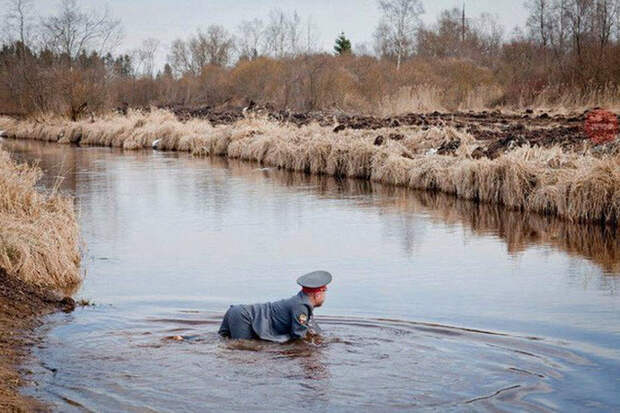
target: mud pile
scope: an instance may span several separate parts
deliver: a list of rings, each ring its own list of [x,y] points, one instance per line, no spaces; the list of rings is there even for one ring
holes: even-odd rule
[[[541,111],[535,112],[529,109],[522,113],[505,113],[499,110],[476,112],[452,112],[410,113],[388,117],[381,117],[333,113],[322,111],[300,113],[283,110],[276,110],[270,105],[259,105],[252,102],[247,106],[242,108],[228,108],[224,111],[210,107],[165,107],[172,111],[179,120],[204,119],[215,125],[230,125],[249,115],[265,116],[270,120],[292,124],[299,127],[314,123],[327,127],[333,127],[333,131],[337,133],[347,129],[370,130],[408,126],[426,130],[433,127],[451,127],[470,134],[479,142],[480,150],[473,155],[478,158],[485,157],[494,159],[508,150],[525,145],[549,148],[558,146],[569,151],[582,151],[591,141],[584,128],[588,110],[578,114],[562,115],[554,115]],[[437,148],[439,154],[452,154],[459,146],[457,142],[449,142],[447,147]],[[620,147],[616,144],[599,146],[599,152],[615,154],[620,152]],[[385,137],[377,135],[377,142],[383,142]],[[389,139],[397,140],[401,135]]]

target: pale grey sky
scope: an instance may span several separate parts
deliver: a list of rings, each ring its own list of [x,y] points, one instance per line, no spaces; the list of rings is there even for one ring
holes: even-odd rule
[[[256,18],[267,20],[270,10],[277,7],[287,12],[297,11],[304,23],[309,17],[318,30],[319,48],[331,51],[336,36],[343,30],[354,45],[365,42],[372,43],[372,35],[379,19],[379,14],[376,0],[232,0],[78,0],[86,8],[92,7],[100,8],[107,4],[115,17],[121,19],[124,29],[124,42],[119,51],[126,51],[138,47],[145,38],[158,38],[161,42],[159,61],[164,59],[170,44],[176,38],[185,38],[198,28],[214,24],[222,25],[234,33],[241,21]],[[493,14],[504,27],[507,36],[515,26],[524,26],[527,14],[522,0],[513,1],[503,0],[465,0],[467,15],[476,16],[483,12]],[[426,12],[422,17],[423,23],[432,24],[443,9],[461,7],[463,0],[422,0]],[[58,4],[58,0],[35,0],[37,13],[44,16],[54,12]]]

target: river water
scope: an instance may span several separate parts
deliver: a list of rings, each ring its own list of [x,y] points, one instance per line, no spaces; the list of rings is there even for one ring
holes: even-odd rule
[[[617,230],[574,224],[437,195],[368,183],[291,173],[224,159],[196,159],[185,153],[137,152],[4,140],[1,145],[18,159],[38,162],[47,174],[40,185],[51,186],[56,176],[63,176],[62,190],[76,197],[84,246],[85,281],[74,297],[90,300],[96,305],[50,316],[39,330],[40,340],[26,366],[30,385],[24,391],[61,411],[409,411],[414,409],[469,411],[611,411],[620,409],[620,249]],[[315,311],[324,334],[311,342],[302,341],[283,345],[255,342],[227,342],[216,335],[220,320],[229,304],[270,301],[296,294],[295,277],[316,269],[328,269],[334,276],[325,305]]]

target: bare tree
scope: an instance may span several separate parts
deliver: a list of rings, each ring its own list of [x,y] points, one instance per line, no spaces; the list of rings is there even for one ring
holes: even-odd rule
[[[309,55],[315,53],[318,47],[319,32],[317,27],[314,23],[311,17],[308,17],[306,24],[305,54]]]
[[[301,20],[296,10],[289,18],[287,23],[287,27],[289,47],[289,54],[296,55],[300,53],[301,48],[300,44],[302,35],[301,30]]]
[[[302,32],[300,16],[295,12],[290,16],[286,15],[281,9],[273,9],[270,13],[269,21],[265,30],[265,39],[267,48],[271,55],[278,58],[289,56],[296,56],[301,52]]]
[[[402,60],[413,54],[414,48],[414,35],[416,30],[419,25],[419,16],[424,13],[424,9],[420,0],[379,0],[378,3],[382,16],[381,20],[375,34],[376,49],[383,55],[394,56],[397,63],[397,69],[399,69]]]
[[[497,20],[494,16],[488,13],[482,13],[479,17],[475,19],[473,24],[475,33],[480,46],[480,50],[484,56],[492,59],[500,55],[504,37],[504,28]]]
[[[616,0],[597,0],[593,14],[594,24],[598,45],[600,50],[604,50],[609,43],[613,32],[613,28],[617,21],[620,10],[620,1]]]
[[[598,79],[607,64],[614,31],[620,12],[620,0],[530,0],[526,3],[530,13],[527,23],[530,37],[544,48],[548,48],[553,52],[554,60],[553,65],[563,67],[562,71],[570,70],[571,76],[578,75],[581,81],[590,81]],[[546,66],[551,63],[544,59]]]
[[[61,0],[58,14],[50,17],[43,21],[42,25],[47,46],[59,53],[64,54],[74,59],[84,51],[96,51],[100,56],[111,50],[119,44],[122,36],[120,20],[114,19],[107,7],[100,12],[92,10],[84,12],[76,0]]]
[[[287,52],[286,42],[287,38],[287,34],[288,18],[282,10],[275,9],[270,11],[269,22],[265,31],[267,47],[271,54],[276,57],[284,57]]]
[[[238,45],[240,57],[252,60],[258,57],[262,54],[262,46],[264,39],[264,22],[260,19],[256,18],[250,21],[244,21],[239,25],[238,30],[239,34]]]
[[[392,43],[390,26],[384,22],[380,22],[375,31],[373,35],[374,41],[374,46],[375,54],[380,57],[390,57],[391,59],[394,49]]]
[[[31,46],[32,44],[31,38],[34,25],[34,5],[33,0],[5,0],[6,7],[5,22],[5,29],[7,33],[7,40],[12,41],[16,40],[25,46]]]
[[[213,65],[220,66],[224,66],[228,64],[230,59],[230,55],[234,47],[234,41],[232,37],[225,28],[219,25],[210,25],[204,34],[199,32],[198,36],[200,40],[200,44],[205,49],[207,63]]]
[[[192,57],[185,41],[181,39],[175,39],[171,45],[168,57],[168,63],[175,74],[180,75],[187,73],[191,73],[196,74],[197,70],[193,65]]]
[[[202,70],[202,68],[208,64],[208,60],[206,42],[206,38],[204,34],[198,29],[196,36],[190,38],[188,42],[188,46],[191,54],[192,65],[194,68],[194,73],[199,74]]]
[[[551,0],[527,0],[526,5],[530,12],[526,25],[533,37],[537,39],[543,48],[547,47],[550,41],[552,35],[553,15],[553,8]]]
[[[568,27],[569,27],[565,5],[569,0],[554,0],[551,6],[551,20],[552,22],[551,27],[550,42],[554,53],[557,59],[565,54],[567,46],[568,32]]]
[[[617,12],[616,13],[615,32],[615,40],[616,42],[620,42],[620,6],[619,1],[616,1],[616,8]]]
[[[135,50],[134,55],[136,70],[146,77],[153,77],[155,62],[155,58],[159,47],[160,41],[153,38],[148,38],[142,42],[142,46]]]
[[[584,48],[586,42],[589,34],[589,22],[591,22],[593,10],[594,0],[567,0],[564,5],[564,11],[567,17],[569,25],[569,30],[573,43],[574,52],[580,62],[583,56]]]
[[[494,17],[486,13],[482,13],[479,17],[463,19],[462,9],[452,8],[454,9],[442,11],[436,24],[427,28],[422,28],[417,31],[417,37],[418,55],[438,57],[457,57],[473,59],[490,65],[499,55],[501,50],[503,37],[503,28]]]
[[[360,43],[355,43],[352,49],[353,53],[358,56],[372,56],[372,50],[368,43],[369,42],[362,42]]]
[[[208,65],[224,66],[228,64],[234,47],[234,42],[232,37],[222,26],[214,25],[207,27],[206,32],[198,30],[196,35],[192,36],[186,41],[178,39],[173,42],[168,57],[168,62],[176,74],[181,75],[187,73],[198,75],[202,72],[204,67]]]
[[[463,21],[461,9],[453,8],[454,9],[442,11],[436,23],[429,27],[421,27],[417,32],[417,38],[418,54],[423,56],[444,57],[464,57],[466,53],[472,47],[468,47],[472,42],[468,40],[473,37],[471,19]]]

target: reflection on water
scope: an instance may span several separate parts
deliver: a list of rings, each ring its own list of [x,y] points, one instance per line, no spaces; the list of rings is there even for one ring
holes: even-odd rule
[[[363,205],[376,207],[382,212],[393,212],[402,216],[402,241],[404,250],[409,251],[415,246],[414,228],[415,214],[425,214],[433,221],[445,224],[459,224],[464,226],[474,234],[496,236],[505,242],[509,253],[518,254],[534,244],[548,245],[570,254],[574,254],[591,260],[609,275],[620,275],[620,245],[618,241],[618,227],[578,224],[551,217],[511,210],[499,205],[474,203],[441,193],[435,193],[424,191],[413,191],[407,188],[382,185],[374,182],[361,180],[341,180],[326,176],[320,176],[295,173],[270,168],[262,170],[262,176],[289,187],[297,188],[312,187],[320,196],[329,198],[337,194],[345,194],[352,198],[364,196]],[[211,161],[215,165],[231,169],[233,176],[259,176],[248,172],[256,169],[256,166],[241,161],[217,158]]]
[[[18,158],[38,161],[48,174],[42,184],[49,185],[57,174],[64,176],[63,189],[75,195],[85,244],[87,277],[78,295],[93,300],[98,306],[50,317],[41,347],[34,354],[31,394],[52,402],[61,410],[149,411],[208,410],[224,406],[233,411],[286,409],[315,410],[410,410],[415,407],[464,410],[556,410],[575,409],[611,410],[619,405],[617,393],[620,370],[620,299],[617,294],[620,253],[616,229],[573,224],[553,219],[460,200],[448,196],[411,191],[358,180],[344,180],[290,173],[225,159],[195,159],[180,153],[125,152],[104,148],[80,148],[31,142],[5,141],[4,145]],[[325,333],[322,341],[284,345],[222,342],[215,334],[220,315],[229,304],[273,300],[294,294],[296,275],[317,268],[327,268],[336,275],[325,306],[318,311]],[[169,339],[181,335],[184,341]]]

